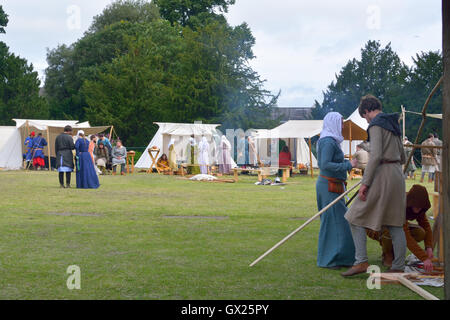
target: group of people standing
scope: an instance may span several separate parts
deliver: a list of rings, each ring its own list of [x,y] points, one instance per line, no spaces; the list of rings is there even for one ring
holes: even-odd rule
[[[24,155],[26,166],[25,166],[27,170],[33,168],[37,170],[40,170],[45,167],[44,147],[48,144],[45,138],[44,139],[41,132],[37,136],[33,130],[25,140],[26,152]]]
[[[89,152],[90,146],[90,141],[85,136],[83,131],[79,131],[75,143],[72,134],[72,127],[67,125],[64,129],[64,133],[58,135],[55,141],[56,162],[59,175],[60,188],[71,188],[71,174],[74,170],[76,165],[76,184],[77,188],[90,189],[97,189],[100,185],[99,180],[95,168],[91,152]],[[74,161],[74,155],[73,150],[75,150],[75,164]],[[66,184],[64,184],[64,175],[66,178]]]
[[[424,186],[416,185],[405,195],[405,182],[402,166],[406,161],[397,114],[383,114],[381,101],[372,95],[367,95],[360,100],[359,113],[369,123],[368,138],[370,156],[364,170],[361,187],[355,200],[348,210],[344,198],[324,213],[321,217],[319,236],[317,263],[319,267],[337,269],[349,267],[341,276],[347,277],[368,271],[367,236],[378,241],[382,248],[384,265],[390,268],[387,272],[404,272],[407,246],[422,262],[427,270],[432,270],[433,266],[431,262],[433,256],[431,231],[425,212],[430,208],[427,190]],[[319,211],[345,192],[347,173],[358,165],[358,159],[345,160],[340,145],[344,138],[342,134],[343,116],[336,112],[332,112],[325,115],[323,129],[317,144],[318,162],[320,174],[316,184],[317,203]],[[409,221],[417,220],[419,224],[413,231]],[[426,242],[424,250],[417,244],[422,241]]]
[[[434,181],[436,172],[441,172],[442,152],[441,148],[442,146],[442,142],[439,138],[438,133],[430,133],[425,141],[423,141],[421,145],[422,169],[421,179],[420,182],[423,183],[426,174],[428,173],[428,182],[430,183]],[[405,173],[407,177],[412,178],[414,177],[414,173],[417,169],[416,165],[414,161],[414,157],[412,157],[410,163],[409,163]],[[406,158],[408,158],[413,150],[412,143],[405,136],[404,141]],[[428,145],[431,148],[427,148]]]
[[[120,140],[116,141],[116,146],[112,147],[108,138],[103,135],[91,135],[88,140],[83,130],[79,130],[76,137],[72,137],[73,130],[71,126],[66,126],[63,133],[57,136],[55,141],[56,163],[59,174],[59,180],[61,188],[71,188],[71,174],[76,169],[76,187],[84,189],[97,189],[100,185],[98,175],[105,171],[111,158],[113,169],[119,166],[121,167],[121,174],[125,175],[125,169],[127,153],[126,149]],[[66,179],[66,183],[64,183],[64,175]]]

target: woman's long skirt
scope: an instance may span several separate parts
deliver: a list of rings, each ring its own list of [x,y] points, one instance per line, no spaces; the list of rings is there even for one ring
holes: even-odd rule
[[[320,267],[352,266],[355,260],[355,249],[350,227],[344,216],[347,210],[344,198],[337,203],[322,214],[321,218],[318,249],[317,264]],[[319,177],[316,184],[317,203],[319,211],[325,207],[340,195],[336,193],[332,193],[328,191],[328,180]]]
[[[98,177],[96,173],[92,159],[90,153],[86,152],[82,152],[79,156],[77,167],[76,176],[76,182],[77,188],[88,189],[96,189],[100,186]]]

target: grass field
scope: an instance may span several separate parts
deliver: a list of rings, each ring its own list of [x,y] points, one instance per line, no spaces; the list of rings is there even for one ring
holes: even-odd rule
[[[315,192],[315,180],[304,176],[291,178],[285,187],[255,186],[256,177],[242,177],[236,184],[225,184],[187,181],[168,176],[140,174],[100,177],[101,187],[97,190],[60,189],[56,173],[42,172],[0,172],[0,236],[0,299],[372,299],[421,299],[418,295],[399,285],[384,285],[381,290],[368,290],[366,286],[367,274],[345,279],[336,271],[318,268],[316,262],[319,222],[315,222],[253,268],[247,266],[256,258],[317,212]],[[81,267],[81,290],[69,290],[65,284],[69,275],[65,272],[70,264]],[[368,241],[370,263],[381,265],[379,245],[373,241]],[[443,299],[443,289],[427,288],[435,296]],[[414,181],[407,181],[408,190]],[[426,184],[431,192],[433,186]],[[210,217],[201,219],[192,216]]]

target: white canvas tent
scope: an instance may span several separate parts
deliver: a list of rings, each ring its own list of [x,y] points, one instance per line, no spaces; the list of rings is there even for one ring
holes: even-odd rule
[[[23,165],[23,158],[22,156],[25,151],[24,139],[34,130],[36,134],[41,133],[47,141],[48,145],[44,150],[44,152],[49,159],[49,163],[51,163],[50,157],[56,157],[54,146],[55,137],[61,133],[66,125],[70,125],[74,130],[75,135],[78,129],[85,131],[86,135],[95,134],[108,130],[112,126],[92,127],[90,126],[89,122],[80,123],[76,120],[44,120],[22,119],[13,119],[16,123],[16,127],[1,127],[0,148],[0,168],[11,170],[19,170]]]
[[[9,127],[0,127],[0,168],[8,170],[19,170],[22,166],[22,156],[21,137],[19,131],[16,127],[7,126]]]
[[[345,140],[341,143],[341,148],[345,154],[353,155],[356,151],[356,146],[362,142],[367,139],[367,132],[368,124],[366,120],[360,116],[357,108],[350,116],[349,118],[344,121],[344,136]]]
[[[194,135],[198,146],[198,144],[204,135],[207,139],[210,146],[210,157],[209,155],[210,164],[214,164],[216,161],[216,144],[215,139],[220,138],[217,134],[219,132],[215,129],[221,125],[215,124],[203,124],[171,123],[155,123],[160,127],[150,142],[135,166],[136,168],[149,169],[152,163],[148,150],[154,146],[160,149],[160,152],[158,158],[164,153],[168,155],[169,151],[168,149],[171,139],[174,139],[175,143],[175,151],[177,155],[177,162],[180,163],[186,162],[188,158],[186,152],[190,136]],[[236,167],[235,163],[232,159],[232,166]]]
[[[305,139],[309,140],[321,132],[323,124],[323,120],[291,120],[271,130],[256,130],[254,136],[258,141],[258,153],[262,162],[268,161],[269,149],[270,151],[269,143],[277,139],[284,140],[286,144],[290,149],[295,158],[294,158],[297,163],[301,163],[309,165],[310,167],[311,161],[314,168],[318,168],[317,160],[310,150],[310,146],[306,143]]]

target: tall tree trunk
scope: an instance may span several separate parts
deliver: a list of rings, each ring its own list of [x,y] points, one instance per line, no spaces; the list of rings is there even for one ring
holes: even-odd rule
[[[450,188],[450,156],[449,152],[450,134],[450,0],[442,0],[443,34],[443,51],[444,73],[444,78],[442,90],[443,92],[443,144],[444,146],[442,158],[443,166],[442,170],[443,176],[443,216],[444,242],[445,286],[445,299],[450,301]]]

